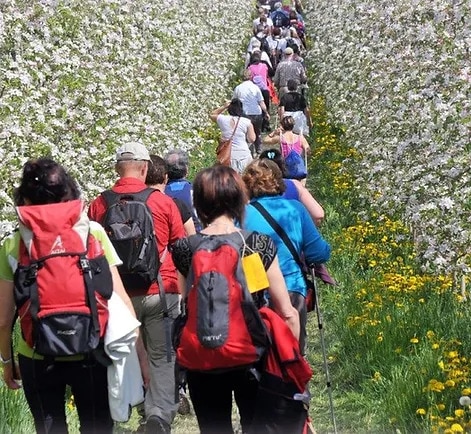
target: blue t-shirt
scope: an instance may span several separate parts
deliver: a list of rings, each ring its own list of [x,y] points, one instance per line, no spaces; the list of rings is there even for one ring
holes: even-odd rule
[[[305,258],[307,264],[322,263],[326,262],[330,257],[331,250],[330,246],[321,236],[304,206],[298,201],[286,199],[280,196],[268,196],[254,199],[251,201],[258,201],[278,223],[284,230],[300,256]],[[276,243],[278,250],[278,256],[280,267],[289,291],[298,292],[305,296],[307,288],[301,269],[282,240],[278,235],[275,230],[265,219],[258,210],[249,204],[246,208],[246,212],[244,228],[269,235]]]
[[[193,206],[192,191],[192,184],[188,180],[184,179],[178,179],[176,180],[169,180],[165,188],[165,194],[173,198],[179,199],[187,205],[188,209],[191,210],[193,222],[194,222],[196,231],[198,232],[203,228],[198,218],[195,210]]]

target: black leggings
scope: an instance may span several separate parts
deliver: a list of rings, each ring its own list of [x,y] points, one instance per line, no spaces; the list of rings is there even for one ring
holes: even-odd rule
[[[233,434],[233,429],[231,421],[232,409],[232,392],[239,411],[243,432],[247,432],[253,419],[258,389],[258,382],[247,369],[214,374],[191,371],[187,371],[187,380],[190,394],[201,434]]]
[[[36,360],[20,355],[19,362],[24,392],[34,420],[36,430],[38,434],[60,434],[68,432],[65,412],[66,386],[70,386],[79,418],[81,432],[95,434],[111,434],[113,430],[113,422],[110,415],[108,400],[107,379],[107,368],[92,360],[57,362],[47,362],[43,360]]]

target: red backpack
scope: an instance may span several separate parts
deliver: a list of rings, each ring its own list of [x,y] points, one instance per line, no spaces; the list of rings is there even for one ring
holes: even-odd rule
[[[45,205],[23,206],[17,208],[20,224],[20,244],[18,266],[14,276],[15,298],[23,337],[29,346],[37,353],[47,357],[67,356],[94,352],[104,335],[108,318],[107,300],[111,297],[113,289],[111,272],[100,242],[90,233],[89,222],[80,200]]]
[[[204,236],[197,234],[188,239],[193,252],[190,270],[187,280],[186,321],[176,341],[177,363],[187,369],[202,371],[222,370],[251,365],[259,360],[269,345],[269,338],[264,324],[247,286],[241,263],[241,251],[248,233],[243,232],[226,235]]]

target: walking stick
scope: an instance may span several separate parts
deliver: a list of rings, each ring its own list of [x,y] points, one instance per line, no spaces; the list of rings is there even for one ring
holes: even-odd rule
[[[316,266],[311,266],[310,268],[312,276],[315,307],[316,314],[318,321],[318,326],[320,338],[321,348],[323,356],[323,362],[329,399],[331,417],[335,434],[337,434],[337,430],[332,394],[332,387],[328,365],[326,348],[324,336],[324,330],[323,325],[322,316],[319,305],[319,300],[318,287],[316,279]]]

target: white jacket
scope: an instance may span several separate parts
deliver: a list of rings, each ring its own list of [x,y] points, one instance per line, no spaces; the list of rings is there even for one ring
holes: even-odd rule
[[[105,351],[112,361],[107,371],[108,381],[108,394],[111,417],[114,421],[125,422],[129,420],[132,407],[144,401],[144,390],[140,367],[135,344],[137,336],[136,328],[140,327],[140,322],[133,316],[119,295],[114,292],[108,302],[109,316],[107,328],[104,339]]]

